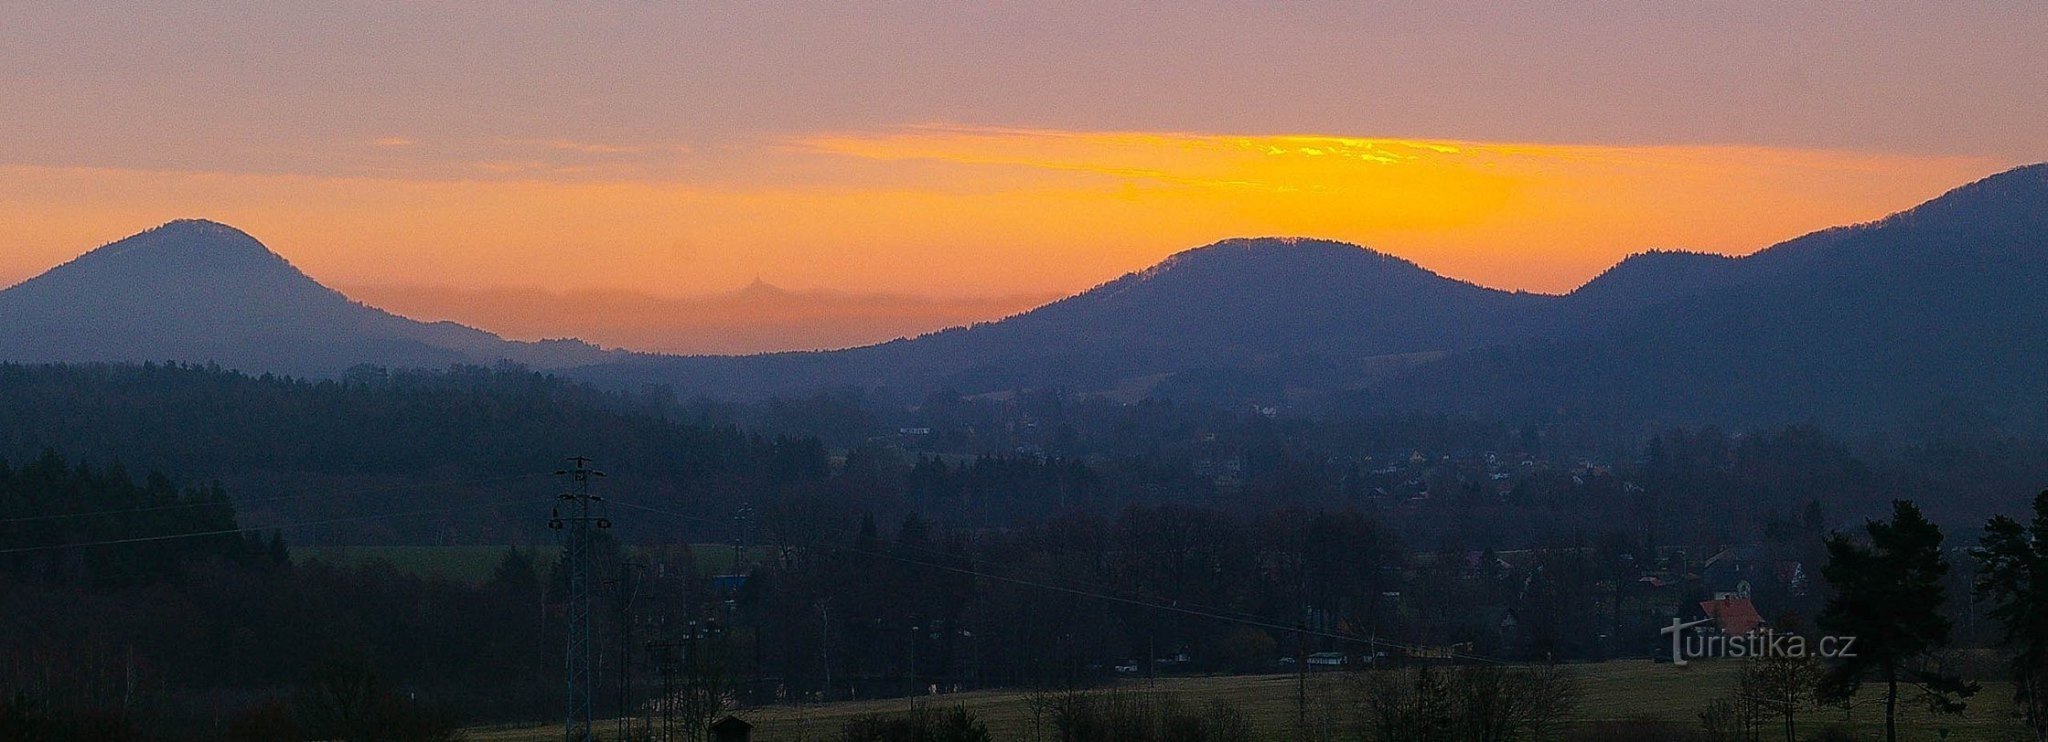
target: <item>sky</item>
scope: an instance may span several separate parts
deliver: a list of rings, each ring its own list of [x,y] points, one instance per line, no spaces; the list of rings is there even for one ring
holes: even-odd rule
[[[1306,235],[1353,241],[1486,286],[1566,292],[1628,254],[1658,247],[1745,254],[1814,229],[1878,218],[1985,175],[2048,158],[2048,5],[2037,3],[1145,3],[153,4],[51,2],[0,6],[0,286],[13,284],[96,246],[174,218],[203,216],[244,228],[320,280],[425,319],[453,318],[519,337],[577,333],[611,344],[656,342],[666,330],[631,310],[735,291],[758,279],[807,296],[897,301],[895,321],[801,342],[828,345],[920,331],[1087,288],[1191,247],[1234,236]],[[556,296],[581,318],[554,332],[516,302],[487,297]],[[817,322],[847,324],[844,302],[819,301]]]

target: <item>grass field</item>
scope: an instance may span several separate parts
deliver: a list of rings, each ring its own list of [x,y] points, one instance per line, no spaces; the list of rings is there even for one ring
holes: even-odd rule
[[[1709,702],[1730,693],[1738,666],[1733,662],[1700,663],[1680,668],[1637,660],[1573,666],[1583,698],[1571,722],[1579,730],[1642,720],[1667,721],[1688,730],[1699,730],[1698,713]],[[1032,719],[1030,692],[1010,690],[898,699],[752,708],[739,713],[757,724],[756,740],[831,740],[847,719],[866,713],[906,711],[916,704],[968,707],[989,725],[997,740],[1041,740],[1051,733],[1049,722]],[[1266,740],[1299,740],[1295,678],[1285,675],[1169,678],[1150,684],[1128,680],[1119,689],[1170,694],[1193,707],[1224,700],[1247,714]],[[399,571],[426,577],[471,582],[486,580],[510,546],[336,546],[293,548],[293,559],[353,566],[383,562]],[[2010,687],[2001,683],[1987,683],[1962,716],[1937,716],[1902,698],[1906,724],[1905,739],[2002,740],[2010,726]],[[1343,675],[1324,675],[1311,678],[1310,738],[1348,739],[1350,697]],[[1833,708],[1803,712],[1798,721],[1802,733],[1840,724],[1870,739],[1881,726],[1881,712],[1868,688],[1852,713]],[[471,729],[467,738],[484,742],[536,742],[561,738],[558,725]],[[734,549],[724,544],[692,544],[691,551],[700,573],[715,574],[731,569]],[[521,546],[543,565],[557,553],[554,545]],[[765,551],[754,558],[773,557]]]
[[[1583,730],[1642,720],[1669,721],[1688,731],[1699,730],[1698,711],[1709,702],[1730,692],[1739,666],[1731,662],[1699,663],[1683,668],[1637,660],[1574,666],[1584,696],[1570,726]],[[1127,681],[1121,688],[1139,692],[1171,693],[1193,707],[1226,700],[1248,715],[1265,740],[1354,739],[1349,729],[1346,682],[1342,674],[1311,677],[1309,735],[1297,733],[1296,680],[1290,675],[1160,679],[1150,686],[1143,681]],[[920,703],[940,708],[964,705],[987,723],[996,740],[1051,740],[1050,722],[1033,719],[1028,691],[985,691],[941,696],[748,709],[739,714],[757,725],[754,739],[765,742],[830,740],[848,718],[865,713],[905,711]],[[1936,716],[1901,699],[1901,708],[1907,719],[1902,740],[2004,740],[2010,711],[2009,686],[1987,683],[1962,716]],[[1881,728],[1881,708],[1871,703],[1875,695],[1867,689],[1852,712],[1834,708],[1804,712],[1797,721],[1802,737],[1827,725],[1844,725],[1863,739],[1874,738]],[[466,738],[478,742],[537,742],[560,739],[560,727],[473,728]],[[1764,739],[1782,739],[1777,726],[1766,726]],[[608,735],[611,724],[600,725]]]

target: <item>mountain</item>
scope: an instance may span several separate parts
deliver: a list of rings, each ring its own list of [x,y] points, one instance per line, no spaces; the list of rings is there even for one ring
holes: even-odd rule
[[[432,366],[509,358],[625,389],[659,383],[680,393],[732,399],[806,394],[830,387],[885,388],[912,400],[939,389],[974,394],[1047,387],[1130,398],[1148,395],[1227,402],[1466,412],[1496,420],[1584,424],[1609,430],[1712,423],[1740,427],[1802,421],[1854,427],[1967,406],[2048,423],[2048,163],[2002,172],[1877,222],[1824,230],[1739,258],[1670,251],[1638,253],[1563,297],[1504,292],[1446,278],[1402,259],[1340,242],[1289,238],[1236,239],[1194,248],[1085,292],[1000,320],[847,350],[732,356],[669,356],[602,352],[577,342],[518,343],[457,324],[414,322],[355,302],[314,282],[245,234],[212,222],[176,222],[102,248],[0,294],[0,358],[20,360],[206,360],[257,371],[328,375],[353,365]],[[747,307],[790,301],[789,294],[762,283],[739,293]]]
[[[1564,297],[1506,293],[1448,279],[1399,259],[1343,243],[1297,239],[1232,240],[1197,248],[1075,296],[1008,319],[865,348],[729,358],[636,357],[571,372],[604,382],[669,384],[682,392],[734,397],[802,393],[829,386],[891,387],[914,395],[944,387],[968,394],[1041,386],[1115,394],[1468,412],[1493,419],[1575,422],[1611,429],[1711,423],[1740,426],[1810,421],[1856,428],[1965,405],[2048,422],[2048,165],[2032,165],[1997,174],[1880,221],[1819,231],[1741,258],[1668,251],[1638,253]]]
[[[421,323],[359,304],[311,279],[251,236],[226,225],[204,220],[179,220],[101,247],[0,293],[0,360],[27,362],[154,361],[211,362],[248,371],[324,377],[364,363],[400,367],[443,367],[456,363],[488,363],[505,358],[541,367],[591,364],[608,356],[597,348],[574,341],[513,343],[486,332],[452,323]]]
[[[573,372],[594,380],[625,384],[666,383],[682,392],[744,397],[801,393],[827,386],[889,387],[914,393],[947,387],[966,394],[1026,387],[1062,387],[1082,391],[1122,390],[1139,394],[1182,373],[1231,385],[1234,377],[1261,389],[1340,383],[1360,377],[1386,358],[1427,356],[1507,341],[1539,327],[1555,297],[1492,290],[1438,275],[1407,261],[1341,242],[1288,238],[1231,239],[1179,253],[1152,267],[1014,317],[883,344],[840,351],[731,357],[636,357]]]
[[[1721,255],[1680,251],[1657,250],[1632,255],[1574,291],[1560,303],[1559,320],[1566,323],[1560,330],[1606,326],[1617,320],[1624,320],[1646,309],[1702,296],[1724,288],[1737,273],[1739,259]]]
[[[1806,421],[1855,427],[1967,406],[2030,420],[2048,420],[2048,163],[1997,174],[1880,221],[1813,233],[1738,259],[1656,253],[1629,260],[1563,299],[1563,325],[1543,340],[1460,355],[1381,384],[1375,394],[1383,403],[1453,409],[1526,419],[1575,419],[1627,426],[1709,423],[1751,425]]]

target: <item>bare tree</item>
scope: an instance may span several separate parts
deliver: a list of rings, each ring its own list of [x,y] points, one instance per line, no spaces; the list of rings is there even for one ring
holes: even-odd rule
[[[1760,715],[1769,715],[1781,720],[1787,742],[1796,740],[1796,713],[1815,704],[1818,698],[1818,685],[1826,670],[1818,661],[1807,655],[1769,654],[1745,663],[1738,684],[1738,696],[1756,707]]]
[[[1445,670],[1423,667],[1410,670],[1378,670],[1361,675],[1359,733],[1368,740],[1454,740],[1478,742],[1512,742],[1544,738],[1576,708],[1580,694],[1575,679],[1560,667],[1513,668],[1495,665],[1467,665]]]

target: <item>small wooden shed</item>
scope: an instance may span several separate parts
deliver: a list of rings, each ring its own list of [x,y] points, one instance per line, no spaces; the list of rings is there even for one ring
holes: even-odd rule
[[[713,723],[709,728],[713,742],[750,742],[751,736],[752,724],[733,715],[728,715]]]

